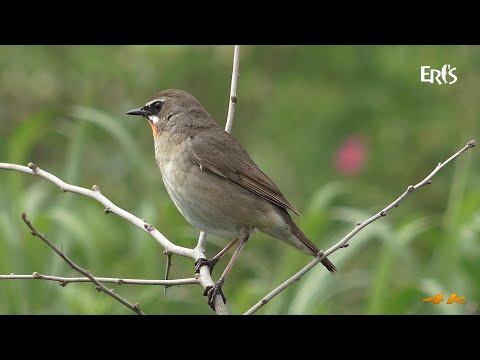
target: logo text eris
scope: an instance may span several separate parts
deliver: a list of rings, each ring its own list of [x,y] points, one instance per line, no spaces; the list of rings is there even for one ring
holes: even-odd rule
[[[436,80],[439,85],[444,84],[454,84],[458,80],[457,76],[452,73],[456,70],[456,67],[451,68],[450,64],[445,64],[441,70],[434,69],[429,66],[421,66],[421,82],[426,82],[434,84]]]

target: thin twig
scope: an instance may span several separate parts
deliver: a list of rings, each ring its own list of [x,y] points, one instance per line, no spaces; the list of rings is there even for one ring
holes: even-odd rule
[[[475,147],[475,140],[470,140],[465,146],[442,163],[438,163],[435,169],[425,178],[417,184],[415,186],[411,185],[407,187],[407,190],[394,201],[382,210],[363,222],[357,223],[355,228],[336,244],[318,256],[293,276],[272,291],[246,312],[245,315],[253,314],[272,299],[293,283],[297,281],[323,259],[339,249],[346,247],[348,245],[348,241],[361,230],[378,219],[387,215],[387,214],[392,208],[397,207],[399,203],[414,191],[430,183],[434,175],[450,162],[469,149]]]
[[[165,272],[165,280],[168,280],[172,264],[171,260],[172,254],[166,251],[164,251],[164,253],[167,257],[166,267]],[[170,285],[165,285],[164,292],[164,296],[166,299],[167,294],[167,290]]]
[[[235,45],[234,50],[233,68],[232,70],[231,87],[230,92],[228,113],[226,122],[225,131],[230,133],[232,129],[233,125],[233,120],[235,112],[237,100],[238,100],[237,93],[237,86],[239,74],[240,45]]]
[[[39,232],[27,218],[25,213],[22,214],[22,219],[31,230],[31,234],[39,238],[44,242],[62,258],[66,262],[75,270],[90,279],[90,281],[97,285],[97,289],[104,292],[113,298],[139,315],[144,315],[141,309],[139,304],[133,304],[128,301],[119,295],[115,292],[111,290],[106,287],[101,283],[89,272],[85,270],[79,266],[70,259],[59,249],[43,234]]]
[[[102,283],[108,283],[120,285],[143,285],[164,286],[168,287],[178,285],[199,284],[199,280],[195,278],[174,279],[168,280],[159,280],[137,279],[117,278],[95,277],[96,280]],[[60,286],[65,286],[70,283],[77,283],[92,282],[88,277],[65,277],[46,275],[41,274],[37,272],[34,272],[30,275],[22,275],[18,274],[4,275],[0,275],[0,280],[42,280],[58,282]]]
[[[69,192],[74,193],[94,199],[105,206],[105,213],[113,213],[128,221],[145,232],[149,234],[165,248],[169,252],[183,256],[194,258],[194,250],[176,245],[171,242],[162,234],[150,224],[137,217],[116,205],[103,195],[101,194],[99,186],[94,185],[91,190],[66,183],[55,175],[43,170],[30,162],[27,167],[15,164],[5,163],[0,163],[0,169],[10,170],[39,176],[50,181],[58,186],[62,192]]]
[[[237,86],[239,74],[240,45],[235,45],[234,47],[233,66],[232,73],[230,94],[229,99],[229,104],[227,118],[225,127],[225,131],[230,133],[232,129],[237,100],[238,100],[237,93]],[[199,256],[205,256],[205,250],[207,235],[204,231],[200,232],[200,233],[197,245],[195,249]],[[222,306],[222,310],[220,312],[228,314],[227,310],[220,295],[217,295],[215,301],[215,310],[217,314],[219,314],[218,307]],[[209,269],[204,275],[211,277]],[[200,271],[200,276],[202,276],[203,271]],[[212,284],[205,285],[208,286],[213,285],[213,281]],[[201,268],[207,268],[205,265]]]
[[[197,249],[202,253],[203,257],[205,257],[205,250],[207,235],[205,232],[201,231],[199,235],[199,236],[196,248]]]

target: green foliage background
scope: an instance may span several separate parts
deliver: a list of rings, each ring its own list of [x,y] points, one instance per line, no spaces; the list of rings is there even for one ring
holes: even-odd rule
[[[438,164],[479,134],[480,48],[475,46],[243,46],[241,52],[238,103],[233,133],[303,215],[297,222],[321,249],[334,244],[354,226],[396,198],[408,185],[418,182]],[[111,201],[154,224],[163,234],[178,244],[193,247],[199,233],[182,218],[166,193],[154,161],[151,131],[146,121],[124,115],[127,110],[142,105],[153,93],[166,88],[183,88],[198,98],[222,126],[227,113],[233,46],[1,46],[0,57],[0,162],[33,163],[71,183],[89,188],[96,183]],[[478,149],[473,149],[438,174],[431,185],[415,193],[389,215],[365,229],[351,241],[351,246],[330,256],[340,270],[333,277],[320,265],[260,311],[265,314],[465,314],[478,312],[480,273],[480,177]],[[25,210],[35,225],[72,258],[98,276],[134,278],[162,278],[166,262],[161,247],[147,235],[112,214],[106,216],[96,201],[63,192],[45,180],[14,172],[0,171],[0,273],[77,275],[39,240],[31,237],[20,216]],[[256,234],[249,242],[224,288],[231,313],[242,313],[273,288],[308,262],[310,258],[262,234]],[[128,314],[132,313],[88,284],[71,284],[64,288],[48,281],[0,281],[0,314]],[[198,286],[171,287],[165,299],[162,287],[112,286],[132,302],[139,302],[147,314],[212,314]],[[332,158],[344,139],[353,134],[362,135],[370,148],[364,170],[356,176],[346,177],[336,172]],[[429,65],[438,69],[447,63],[457,68],[458,83],[440,86],[420,82],[420,66]],[[421,299],[437,293],[465,295],[469,305],[421,303]],[[191,277],[194,265],[187,259],[174,257],[173,277]],[[225,244],[225,240],[211,238],[206,252],[211,256]]]

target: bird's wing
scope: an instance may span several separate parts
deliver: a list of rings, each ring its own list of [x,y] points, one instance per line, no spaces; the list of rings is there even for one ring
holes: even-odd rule
[[[188,140],[195,159],[201,167],[222,177],[255,194],[260,196],[274,204],[283,208],[288,209],[299,215],[299,213],[285,198],[279,189],[268,176],[263,173],[253,161],[242,147],[230,134],[219,128],[215,128],[197,134]]]

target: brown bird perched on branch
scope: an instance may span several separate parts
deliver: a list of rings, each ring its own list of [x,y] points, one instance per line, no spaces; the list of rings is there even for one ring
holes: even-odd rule
[[[220,258],[239,240],[239,244],[223,273],[216,284],[205,291],[209,305],[213,308],[214,300],[217,293],[226,301],[221,288],[229,272],[252,232],[256,229],[289,244],[302,252],[316,257],[320,251],[306,236],[294,222],[287,210],[299,215],[298,211],[291,205],[271,179],[260,170],[240,144],[228,133],[218,126],[207,111],[195,97],[181,90],[169,89],[157,93],[141,108],[128,111],[127,115],[141,115],[147,119],[153,131],[155,156],[165,186],[171,198],[180,212],[190,224],[207,233],[232,240],[227,246],[210,260],[200,259],[196,264],[196,271],[206,264],[212,269]],[[333,274],[336,270],[335,266],[326,258],[320,262]]]

